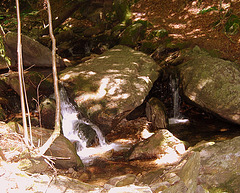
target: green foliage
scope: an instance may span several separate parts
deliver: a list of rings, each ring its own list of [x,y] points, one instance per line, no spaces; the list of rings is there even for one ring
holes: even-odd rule
[[[218,9],[218,8],[214,6],[209,8],[204,8],[197,14],[203,14],[213,11],[217,11]]]
[[[3,42],[3,38],[4,37],[0,36],[0,57],[2,57],[5,61],[8,68],[10,68],[11,64],[11,62],[10,58],[6,56],[4,43]],[[0,27],[1,28],[2,28],[1,24]]]
[[[233,14],[233,10],[228,8],[224,9],[222,7],[222,1],[220,1],[219,6],[219,8],[215,6],[209,8],[205,8],[201,10],[198,14],[205,14],[212,11],[218,11],[220,16],[219,19],[212,24],[214,27],[215,28],[221,26],[219,27],[223,28],[224,33],[226,33],[230,35],[234,35],[238,33],[240,28],[240,20],[239,16]]]
[[[226,22],[224,26],[225,30],[225,32],[231,34],[229,35],[233,35],[235,34],[239,31],[240,21],[239,17],[235,15],[231,15]]]
[[[168,35],[168,31],[165,29],[160,29],[158,30],[154,30],[149,34],[148,39],[152,39],[156,37],[157,38],[161,38],[169,36]]]
[[[130,5],[130,4],[128,0],[114,0],[113,3],[113,11],[115,12],[115,16],[117,20],[118,20],[122,23],[127,23],[131,16]]]
[[[143,20],[138,20],[134,22],[134,24],[139,23],[141,23],[144,27],[145,28],[152,27],[153,26],[149,21]]]

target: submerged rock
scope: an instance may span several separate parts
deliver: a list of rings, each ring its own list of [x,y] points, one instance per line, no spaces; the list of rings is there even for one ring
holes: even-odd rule
[[[195,47],[191,52],[187,54],[187,59],[188,61],[179,66],[181,81],[182,86],[184,95],[199,106],[220,116],[223,118],[235,123],[240,124],[240,66],[235,63],[217,58],[212,57],[207,53],[203,51],[198,47]]]
[[[126,174],[128,175],[119,176],[111,178],[111,179],[106,183],[111,185],[113,186],[120,187],[129,185],[134,183],[136,179],[136,176],[133,174]]]
[[[157,65],[152,58],[141,52],[135,51],[127,46],[116,46],[98,57],[80,64],[74,67],[70,67],[61,72],[60,79],[73,98],[84,114],[100,127],[108,130],[116,125],[130,112],[142,103],[150,90],[154,81],[158,78],[158,74],[156,71]]]

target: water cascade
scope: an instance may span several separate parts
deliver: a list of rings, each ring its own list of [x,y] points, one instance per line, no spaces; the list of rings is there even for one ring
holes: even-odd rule
[[[77,152],[79,156],[85,165],[89,164],[97,155],[101,154],[112,149],[113,149],[117,150],[122,148],[118,145],[116,144],[107,144],[103,135],[100,129],[88,119],[82,116],[82,115],[71,102],[70,102],[65,89],[61,87],[60,91],[61,105],[62,125],[63,135],[67,138],[74,144],[75,144]],[[88,132],[92,129],[96,134],[96,136],[98,140],[99,146],[95,147],[89,147],[88,142],[89,144],[89,140],[86,134],[82,129],[84,126],[88,126]]]
[[[169,120],[169,124],[173,124],[184,123],[188,122],[188,119],[184,118],[180,111],[181,97],[180,99],[179,90],[179,79],[177,75],[176,74],[172,74],[171,76],[170,74],[170,85],[172,92],[173,100],[172,98],[173,108],[173,118],[172,116]]]

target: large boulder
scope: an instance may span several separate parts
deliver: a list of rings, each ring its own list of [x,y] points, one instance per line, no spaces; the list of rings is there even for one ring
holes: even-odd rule
[[[239,184],[240,180],[240,175],[239,171],[240,167],[240,136],[230,139],[205,148],[200,152],[200,156],[201,160],[200,162],[201,166],[200,167],[200,171],[198,180],[203,187],[211,192],[214,190],[220,192],[240,192],[240,188]]]
[[[74,67],[70,67],[61,72],[60,79],[68,91],[70,90],[70,97],[73,97],[75,101],[85,115],[86,115],[96,124],[102,128],[109,129],[115,126],[130,112],[142,103],[150,90],[154,82],[157,78],[158,74],[156,71],[157,65],[152,58],[142,53],[125,46],[118,45],[98,57],[80,64]]]
[[[199,106],[220,116],[223,118],[235,123],[240,124],[240,66],[235,63],[217,58],[212,57],[207,53],[203,51],[198,47],[195,47],[192,51],[187,54],[187,61],[179,66],[181,81],[182,86],[184,95]]]
[[[210,142],[204,143],[200,143],[193,147],[184,154],[181,158],[181,160],[171,167],[163,167],[154,171],[151,171],[143,175],[138,179],[140,183],[142,183],[151,187],[152,192],[158,192],[162,191],[163,193],[176,192],[184,192],[189,193],[196,192],[200,193],[209,192],[240,192],[240,188],[239,184],[240,176],[239,172],[240,164],[239,160],[240,154],[240,138],[239,136],[232,139],[221,142],[216,143]],[[173,159],[169,156],[169,160]]]
[[[22,35],[22,42],[23,60],[23,64],[26,68],[27,67],[34,65],[37,67],[51,67],[52,65],[52,54],[50,49],[46,47],[41,44],[28,36]],[[5,34],[4,39],[4,43],[6,51],[6,55],[11,58],[11,64],[13,67],[17,65],[17,33],[9,32]],[[57,57],[57,66],[65,66],[63,59],[61,59],[58,55]]]

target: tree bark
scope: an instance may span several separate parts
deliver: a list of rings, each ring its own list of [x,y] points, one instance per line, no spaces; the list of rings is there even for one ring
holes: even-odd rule
[[[24,132],[24,141],[27,146],[29,146],[29,138],[27,124],[26,113],[25,104],[24,93],[23,76],[23,67],[22,52],[21,35],[21,26],[20,13],[19,4],[19,0],[16,0],[17,19],[18,23],[18,41],[17,45],[18,61],[18,71],[19,77],[20,95],[21,104],[22,116]]]
[[[50,137],[45,143],[42,147],[39,148],[39,154],[42,155],[45,153],[54,141],[60,134],[61,127],[60,122],[60,98],[58,86],[57,68],[56,65],[56,41],[53,32],[52,20],[51,9],[49,0],[46,0],[47,4],[48,13],[49,27],[49,32],[52,42],[52,66],[54,85],[54,90],[56,102],[55,124],[55,128],[54,131]]]

